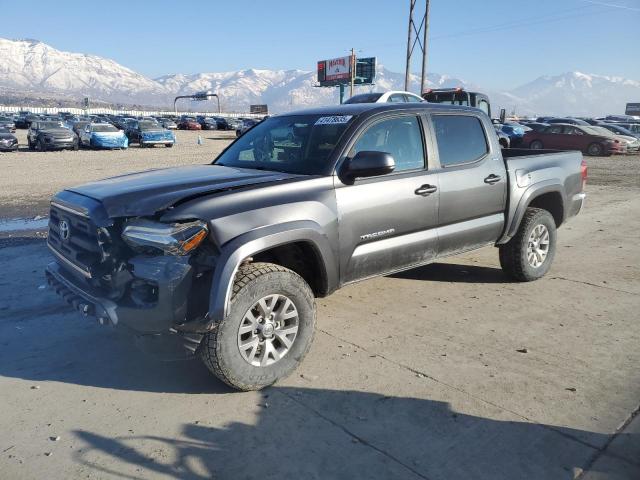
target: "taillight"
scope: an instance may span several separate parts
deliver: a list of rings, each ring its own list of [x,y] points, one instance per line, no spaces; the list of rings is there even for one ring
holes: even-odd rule
[[[586,186],[586,185],[588,173],[587,162],[583,159],[582,158],[581,167],[582,191],[583,189],[583,192]]]

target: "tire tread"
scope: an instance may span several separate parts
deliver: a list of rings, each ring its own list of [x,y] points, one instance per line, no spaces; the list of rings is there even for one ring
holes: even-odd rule
[[[517,231],[516,235],[505,244],[499,247],[499,258],[502,269],[509,276],[517,281],[524,282],[534,280],[526,271],[525,259],[523,259],[522,249],[526,239],[524,237],[532,224],[538,221],[539,217],[551,214],[546,210],[533,207],[527,208]]]
[[[264,385],[240,383],[237,379],[233,379],[231,374],[223,368],[218,356],[219,348],[218,329],[214,327],[203,339],[200,348],[200,355],[202,360],[209,370],[217,377],[225,383],[233,388],[245,391],[257,390],[264,387]],[[312,291],[305,281],[294,272],[286,268],[276,264],[261,262],[243,264],[239,267],[235,277],[230,302],[246,287],[253,281],[264,275],[277,272],[291,274],[299,278],[301,284],[305,286],[307,291],[307,295],[312,299],[314,298]],[[300,364],[308,352],[309,348],[299,358]],[[313,338],[315,335],[315,329],[311,335],[309,346],[313,343]]]

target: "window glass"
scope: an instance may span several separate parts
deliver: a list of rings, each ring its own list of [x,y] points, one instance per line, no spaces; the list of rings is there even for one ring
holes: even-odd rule
[[[484,100],[480,100],[478,103],[478,108],[488,114],[489,114],[489,104]]]
[[[413,95],[407,95],[409,94],[405,95],[406,99],[407,102],[412,103],[421,103],[422,101],[422,99]]]
[[[562,132],[562,127],[560,126],[553,126],[548,128],[546,133],[557,134],[561,134]]]
[[[477,117],[465,115],[434,115],[433,119],[441,166],[445,167],[458,164],[462,164],[476,161],[488,152],[488,146],[484,130],[480,121]]]
[[[329,166],[329,159],[344,132],[354,117],[350,115],[291,115],[271,117],[258,124],[236,140],[231,146],[218,157],[214,164],[227,166],[310,175],[322,174]]]
[[[361,151],[379,151],[391,154],[395,160],[395,172],[424,168],[424,153],[423,142],[419,123],[417,117],[408,116],[406,117],[399,117],[379,122],[368,128],[360,137],[349,153],[350,159]]]
[[[406,103],[404,95],[400,94],[393,94],[389,96],[388,102],[393,103]]]

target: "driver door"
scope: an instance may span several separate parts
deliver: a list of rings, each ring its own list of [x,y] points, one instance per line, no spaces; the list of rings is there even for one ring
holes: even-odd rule
[[[395,168],[392,173],[375,177],[356,179],[353,184],[346,184],[335,176],[336,196],[339,222],[341,283],[348,283],[373,276],[403,269],[429,261],[437,255],[438,175],[429,171],[427,167],[427,152],[422,118],[415,114],[394,114],[364,126],[360,134],[348,149],[345,161],[360,151],[379,151],[389,153],[394,157]]]

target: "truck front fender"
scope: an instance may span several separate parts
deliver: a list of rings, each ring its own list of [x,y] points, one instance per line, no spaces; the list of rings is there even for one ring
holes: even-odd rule
[[[302,241],[312,244],[318,253],[320,257],[329,292],[337,287],[338,279],[338,271],[336,257],[331,247],[329,239],[318,224],[311,221],[304,220],[289,222],[256,229],[241,235],[223,245],[213,274],[209,305],[209,322],[214,323],[222,319],[227,315],[233,289],[234,279],[239,266],[244,259],[274,247]]]

